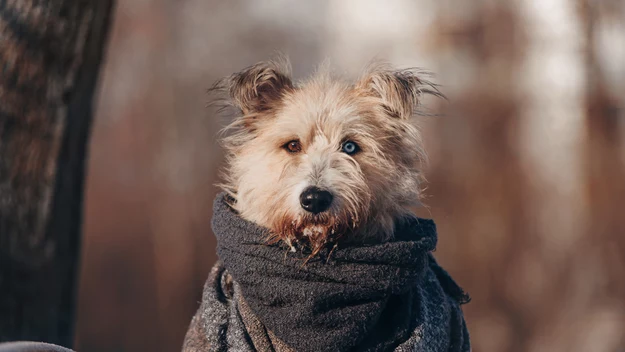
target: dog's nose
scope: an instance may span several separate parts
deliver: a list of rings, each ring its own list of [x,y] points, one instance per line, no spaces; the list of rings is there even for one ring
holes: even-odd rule
[[[320,189],[316,187],[309,187],[302,192],[300,196],[300,203],[303,209],[314,214],[320,213],[328,209],[332,203],[333,197],[331,193],[327,191]]]

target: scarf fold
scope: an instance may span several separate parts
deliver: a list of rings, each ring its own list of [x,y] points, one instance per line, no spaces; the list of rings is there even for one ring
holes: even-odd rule
[[[431,254],[437,243],[435,224],[430,220],[412,218],[400,220],[396,224],[394,239],[390,242],[325,250],[305,264],[308,252],[290,252],[283,244],[267,245],[268,230],[240,218],[231,208],[221,193],[214,202],[213,230],[217,238],[217,250],[220,260],[206,285],[201,317],[212,350],[280,350],[275,345],[285,345],[296,351],[470,351],[469,338],[460,305],[469,301],[468,297],[436,262]],[[219,319],[213,313],[221,308],[223,313]],[[267,336],[259,340],[259,330]]]

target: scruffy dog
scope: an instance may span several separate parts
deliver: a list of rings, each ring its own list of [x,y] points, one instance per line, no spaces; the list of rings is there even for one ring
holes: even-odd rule
[[[317,250],[340,235],[358,241],[387,239],[393,235],[394,220],[410,213],[410,207],[418,204],[423,179],[422,168],[425,158],[420,133],[411,120],[421,96],[427,93],[440,95],[435,86],[419,77],[416,70],[396,71],[383,64],[373,64],[355,85],[331,78],[328,72],[320,72],[311,79],[298,86],[291,81],[288,61],[273,61],[258,64],[234,76],[224,83],[234,102],[244,113],[226,129],[236,131],[224,140],[228,163],[223,186],[236,201],[233,206],[243,218],[272,230],[274,236],[289,243],[304,240]]]
[[[436,86],[424,79],[423,73],[414,69],[396,70],[383,63],[373,63],[355,83],[335,78],[323,68],[310,79],[296,84],[292,79],[288,60],[279,59],[252,66],[218,83],[211,92],[226,92],[227,102],[241,112],[227,128],[223,143],[228,157],[222,187],[225,191],[215,202],[213,229],[218,239],[219,262],[213,269],[205,288],[202,304],[190,327],[185,343],[184,351],[234,350],[239,351],[382,351],[395,350],[468,351],[469,341],[459,305],[467,300],[463,292],[436,263],[430,253],[436,243],[435,226],[430,220],[416,219],[409,208],[419,204],[424,179],[422,171],[426,158],[419,130],[412,121],[424,94],[441,95]],[[431,285],[433,294],[424,295]]]

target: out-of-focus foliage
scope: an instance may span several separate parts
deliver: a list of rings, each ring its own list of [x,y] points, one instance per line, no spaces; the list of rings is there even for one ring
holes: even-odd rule
[[[625,349],[625,98],[625,4],[621,1],[518,0],[514,1],[393,0],[293,1],[138,0],[119,2],[105,69],[91,148],[78,330],[80,351],[177,351],[199,299],[202,285],[215,256],[209,221],[221,152],[214,140],[224,120],[205,108],[205,89],[216,79],[271,56],[278,49],[291,56],[295,77],[303,77],[327,57],[339,73],[353,76],[375,55],[400,66],[418,66],[433,71],[450,101],[425,101],[427,110],[440,116],[419,118],[430,154],[427,209],[419,209],[419,215],[434,218],[440,230],[438,258],[474,299],[465,309],[475,351],[619,351]]]

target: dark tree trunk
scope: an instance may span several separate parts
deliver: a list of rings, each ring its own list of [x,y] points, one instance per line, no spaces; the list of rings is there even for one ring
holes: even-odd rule
[[[87,143],[92,119],[92,105],[112,10],[112,1],[51,0],[47,1],[25,0],[0,0],[0,341],[21,340],[35,340],[71,346],[73,341],[76,281],[79,257],[84,173]]]

